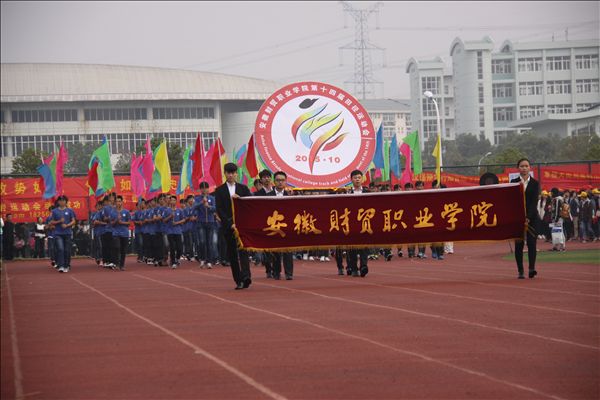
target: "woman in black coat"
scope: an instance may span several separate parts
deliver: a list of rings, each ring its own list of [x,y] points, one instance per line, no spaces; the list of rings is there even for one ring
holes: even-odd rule
[[[528,159],[524,158],[517,162],[520,176],[512,180],[511,183],[519,182],[524,185],[526,216],[527,227],[524,240],[517,240],[515,244],[515,255],[518,271],[518,279],[524,279],[523,258],[523,251],[526,240],[528,251],[529,271],[528,278],[534,278],[537,274],[535,267],[536,255],[537,251],[536,247],[537,235],[536,229],[539,225],[539,215],[537,209],[537,204],[540,191],[539,182],[529,175],[531,167]]]

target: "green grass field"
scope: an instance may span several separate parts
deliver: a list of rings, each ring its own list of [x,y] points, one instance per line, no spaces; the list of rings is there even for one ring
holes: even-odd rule
[[[537,255],[536,262],[545,262],[568,263],[589,264],[593,264],[597,265],[600,264],[600,249],[576,250],[567,250],[565,252],[547,251],[538,251]],[[514,254],[508,254],[503,257],[504,260],[514,260]]]

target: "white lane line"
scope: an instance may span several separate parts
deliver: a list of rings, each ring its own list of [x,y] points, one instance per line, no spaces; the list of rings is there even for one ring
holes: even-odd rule
[[[8,273],[8,268],[5,263],[2,268],[5,272],[5,281],[9,312],[11,335],[11,347],[13,360],[15,395],[15,400],[20,400],[24,398],[23,381],[23,377],[21,367],[21,362],[18,344],[17,335],[16,322],[13,303],[12,292],[10,285]]]
[[[72,276],[71,279],[108,300],[120,308],[126,311],[135,317],[158,329],[193,350],[195,354],[199,354],[212,361],[226,370],[236,376],[249,385],[273,399],[281,400],[285,400],[286,398],[263,385],[226,362],[182,337],[165,327],[137,313],[123,304],[93,287]]]
[[[600,298],[600,295],[591,294],[550,289],[545,289],[535,288],[528,286],[517,286],[502,284],[485,283],[476,281],[460,280],[451,279],[446,281],[444,277],[437,277],[435,278],[419,276],[410,276],[411,278],[425,280],[431,280],[449,282],[466,283],[484,286],[504,287],[524,290],[537,291],[547,293],[554,293],[563,294],[596,298]],[[440,272],[437,270],[431,270],[422,269],[413,271],[416,273],[431,272]],[[442,271],[448,272],[474,274],[463,271],[449,270],[445,267]],[[377,272],[377,274],[388,276],[399,276],[396,274],[388,274]],[[479,275],[489,275],[485,273],[473,273]],[[406,272],[414,272],[412,271],[403,271]]]
[[[514,388],[520,389],[528,392],[554,399],[563,400],[559,396],[546,393],[533,388],[499,378],[494,377],[483,372],[464,367],[419,353],[399,348],[361,336],[350,333],[306,320],[275,312],[253,306],[236,301],[224,298],[205,292],[168,282],[154,279],[143,275],[133,274],[136,276],[163,285],[170,286],[195,293],[218,300],[224,303],[231,304],[254,311],[274,316],[282,319],[299,323],[357,340],[362,341],[393,352],[418,358],[422,360],[440,365],[472,375],[482,378]],[[189,271],[191,272],[209,276],[216,278],[229,280],[232,278],[227,278],[198,271]],[[259,285],[272,286],[276,288],[284,288],[275,285],[261,284]]]
[[[585,344],[571,341],[537,334],[528,332],[479,323],[456,318],[448,317],[441,315],[421,312],[398,307],[383,305],[355,300],[341,297],[325,295],[325,294],[303,289],[296,289],[284,286],[256,282],[256,284],[266,286],[282,289],[294,292],[304,293],[323,298],[361,305],[369,307],[391,310],[433,319],[449,321],[466,325],[518,335],[533,337],[539,339],[595,350],[600,350],[600,347]],[[198,271],[189,271],[193,273],[198,273],[209,276],[216,276]],[[223,277],[217,277],[221,279],[227,279]]]
[[[410,288],[401,286],[393,286],[368,282],[354,279],[355,280],[348,280],[353,284],[381,287],[398,290],[403,290],[427,294],[444,297],[450,297],[462,299],[471,300],[489,303],[500,304],[551,311],[588,316],[596,318],[600,318],[600,314],[592,314],[584,312],[541,306],[500,300],[488,299],[476,297],[459,295],[451,293],[430,291],[421,289]],[[316,278],[335,281],[339,281],[339,279],[333,278],[329,278],[316,275],[303,274],[303,276],[308,276]],[[405,277],[410,278],[410,276],[404,275],[393,275],[399,277]],[[375,275],[388,275],[377,272]]]

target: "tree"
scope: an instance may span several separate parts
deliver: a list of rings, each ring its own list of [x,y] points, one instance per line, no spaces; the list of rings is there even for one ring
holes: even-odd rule
[[[46,157],[49,155],[47,153],[39,152],[32,148],[28,148],[19,156],[14,159],[12,169],[12,174],[37,174],[37,167],[42,164],[41,156]]]
[[[68,143],[65,145],[69,155],[69,159],[65,166],[65,173],[78,173],[83,174],[87,173],[90,159],[92,154],[100,144],[96,143],[84,143],[77,142],[73,143]]]
[[[131,154],[129,153],[121,153],[114,167],[114,172],[117,173],[128,173],[130,172],[131,162]]]

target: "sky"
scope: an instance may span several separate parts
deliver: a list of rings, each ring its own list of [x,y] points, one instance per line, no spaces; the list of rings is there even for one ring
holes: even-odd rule
[[[102,2],[6,1],[1,1],[1,59],[3,63],[23,62],[113,64],[176,68],[224,73],[270,80],[283,84],[294,82],[316,80],[342,87],[354,94],[354,50],[341,47],[355,47],[355,23],[351,13],[345,12],[343,2],[257,2],[253,1],[235,2]],[[409,78],[405,68],[411,56],[418,60],[440,56],[450,65],[450,45],[456,37],[466,40],[478,40],[490,36],[497,52],[505,40],[518,42],[566,40],[600,39],[600,2],[594,1],[416,2],[346,2],[347,7],[356,10],[375,8],[378,12],[371,13],[368,22],[368,39],[373,46],[382,49],[370,51],[374,80],[382,83],[372,86],[371,98],[410,99]]]

